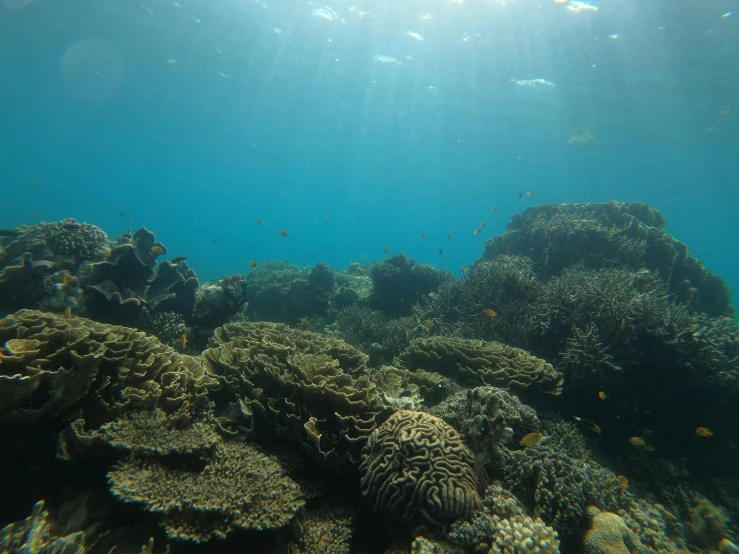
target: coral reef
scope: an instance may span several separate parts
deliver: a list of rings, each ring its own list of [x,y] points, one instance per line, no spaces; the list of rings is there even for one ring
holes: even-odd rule
[[[556,395],[561,392],[563,377],[552,365],[520,349],[495,342],[445,337],[432,337],[413,341],[409,347],[397,357],[396,363],[409,370],[423,369],[441,374],[473,386],[486,384],[502,388],[510,388],[518,390],[532,389],[542,392]]]
[[[120,462],[109,472],[108,477],[112,493],[123,501],[142,505],[149,511],[163,515],[162,524],[169,538],[197,542],[204,542],[214,538],[224,538],[236,529],[259,530],[279,529],[289,523],[304,503],[302,489],[285,472],[276,460],[247,443],[226,441],[219,444],[203,469],[198,471],[168,466],[155,458],[133,458]]]
[[[312,554],[317,553],[350,554],[352,545],[352,538],[357,518],[357,511],[354,506],[336,499],[324,500],[313,506],[309,505],[292,521],[291,528],[296,537],[283,547],[273,550],[270,554]]]
[[[630,203],[611,202],[600,204],[548,204],[530,207],[523,214],[514,216],[505,233],[488,241],[485,252],[485,259],[492,259],[500,255],[525,255],[531,258],[535,273],[542,279],[556,275],[563,269],[578,266],[594,269],[614,268],[635,270],[646,269],[654,272],[667,286],[669,291],[697,311],[712,316],[734,316],[736,312],[730,304],[730,292],[722,279],[705,269],[701,263],[689,254],[687,246],[670,236],[664,229],[666,221],[658,211],[640,202]]]
[[[225,323],[235,314],[239,311],[246,301],[246,280],[239,273],[231,276],[226,276],[213,283],[205,283],[196,290],[192,319],[199,324],[212,327]]]
[[[374,266],[371,271],[373,289],[369,297],[369,304],[371,308],[379,310],[390,315],[410,315],[413,306],[425,296],[436,291],[443,282],[451,280],[451,274],[424,264],[418,264],[401,253],[386,259]]]
[[[486,489],[482,502],[482,510],[478,511],[470,521],[453,523],[448,534],[449,540],[454,544],[463,546],[466,552],[497,554],[522,554],[526,553],[555,554],[560,553],[557,533],[540,519],[533,519],[527,515],[517,499],[509,492],[497,485],[491,485]]]
[[[360,468],[362,495],[373,510],[395,520],[407,523],[410,527],[425,526],[431,529],[438,529],[457,519],[470,517],[481,506],[478,491],[484,487],[484,480],[477,469],[475,458],[455,430],[439,418],[420,412],[400,410],[372,432],[363,450]]]
[[[0,552],[7,553],[72,554],[82,554],[87,551],[85,547],[86,539],[84,532],[77,532],[62,537],[53,535],[51,527],[47,520],[49,515],[45,508],[45,503],[42,499],[35,504],[29,517],[22,521],[9,524],[0,531]]]
[[[232,402],[238,401],[240,428],[258,433],[282,436],[303,445],[322,465],[343,468],[357,464],[363,444],[375,424],[375,418],[385,410],[385,404],[366,374],[367,356],[342,341],[314,333],[292,329],[282,324],[258,323],[227,324],[216,330],[212,347],[204,352],[209,371],[218,376],[224,390]],[[223,426],[231,426],[224,416]]]

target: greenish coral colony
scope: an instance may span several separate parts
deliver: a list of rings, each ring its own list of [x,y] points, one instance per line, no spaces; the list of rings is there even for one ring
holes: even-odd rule
[[[643,203],[604,204],[541,205],[514,217],[505,233],[488,241],[484,256],[461,279],[398,254],[376,264],[335,271],[323,262],[304,269],[281,262],[262,263],[252,272],[202,284],[183,257],[157,262],[167,249],[145,227],[111,242],[101,229],[72,219],[3,231],[0,240],[0,424],[0,490],[15,501],[0,504],[0,551],[66,553],[249,551],[275,554],[348,553],[549,554],[736,552],[739,499],[737,448],[739,441],[739,329],[726,285],[666,232],[662,214]]]

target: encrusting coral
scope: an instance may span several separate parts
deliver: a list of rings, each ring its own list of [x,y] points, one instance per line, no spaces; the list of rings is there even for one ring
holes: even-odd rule
[[[445,337],[433,337],[413,341],[409,347],[397,357],[396,362],[400,367],[412,370],[423,369],[436,372],[454,379],[463,384],[476,385],[491,385],[496,387],[520,390],[530,389],[555,395],[561,392],[563,377],[552,365],[520,349],[495,342]]]
[[[478,492],[484,489],[486,479],[477,467],[474,455],[465,445],[458,433],[441,419],[422,412],[400,410],[372,432],[363,450],[360,468],[362,495],[375,512],[383,514],[391,519],[406,523],[410,527],[425,526],[430,529],[439,529],[457,519],[469,518],[481,506]]]
[[[223,539],[236,529],[257,530],[278,529],[288,524],[304,504],[304,495],[299,485],[286,474],[276,459],[263,453],[253,446],[244,442],[225,441],[220,443],[201,471],[169,466],[154,458],[133,458],[120,462],[109,472],[108,477],[112,493],[123,501],[142,505],[151,512],[163,514],[162,524],[168,537],[173,539],[203,542],[216,538]]]
[[[240,428],[258,433],[277,434],[303,445],[318,462],[326,466],[344,468],[358,464],[362,446],[375,424],[376,418],[386,407],[376,388],[367,377],[367,356],[342,341],[307,331],[292,329],[282,324],[258,323],[227,324],[215,331],[212,347],[204,352],[209,371],[220,379],[224,394],[240,407],[236,420],[243,422]],[[221,417],[224,428],[232,426],[233,422]]]

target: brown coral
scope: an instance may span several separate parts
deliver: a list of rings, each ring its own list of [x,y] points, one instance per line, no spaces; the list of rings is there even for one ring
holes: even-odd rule
[[[439,418],[420,412],[401,410],[392,415],[386,422],[373,431],[363,450],[360,468],[362,495],[376,512],[384,514],[392,519],[405,522],[412,526],[423,525],[433,528],[439,528],[457,519],[470,517],[481,504],[478,491],[484,487],[483,478],[477,470],[474,456],[454,429]]]
[[[585,534],[583,541],[583,550],[585,554],[632,554],[640,551],[640,546],[634,534],[630,531],[623,518],[616,514],[608,512],[602,512],[595,507],[589,506],[587,512],[591,519],[591,527]]]
[[[383,401],[365,373],[367,356],[342,341],[314,333],[292,329],[282,324],[260,323],[227,324],[216,330],[213,341],[214,347],[204,352],[209,369],[221,379],[226,393],[237,399],[246,429],[259,433],[278,434],[304,445],[318,462],[328,467],[345,468],[358,463],[362,446],[375,424],[376,417],[385,409]],[[231,426],[225,420],[221,419],[223,426]]]
[[[456,379],[465,384],[474,386],[481,385],[490,385],[501,388],[524,389],[530,388],[552,394],[560,394],[564,377],[548,363],[521,349],[494,342],[443,337],[416,340],[395,360],[400,366],[410,370],[425,369]]]
[[[222,442],[202,470],[167,467],[159,459],[137,458],[118,463],[109,473],[108,478],[112,493],[123,501],[141,504],[149,511],[164,514],[162,524],[168,536],[173,539],[204,542],[214,538],[224,538],[236,529],[259,530],[279,529],[289,523],[305,502],[301,487],[289,477],[274,458],[263,453],[253,446],[239,442]]]

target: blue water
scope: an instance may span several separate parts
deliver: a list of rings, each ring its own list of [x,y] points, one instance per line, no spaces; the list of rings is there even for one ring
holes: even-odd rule
[[[738,0],[672,1],[598,0],[597,6],[531,1],[302,2],[298,1],[93,0],[0,0],[0,224],[2,228],[70,217],[96,224],[113,236],[143,225],[154,231],[172,256],[185,255],[203,280],[248,269],[248,260],[282,259],[304,266],[323,260],[335,267],[378,260],[397,252],[455,271],[481,256],[480,242],[503,231],[511,215],[537,203],[642,200],[662,210],[669,222],[668,230],[735,289],[739,289],[739,87],[739,4]],[[594,140],[578,147],[567,141],[587,132]],[[481,235],[472,235],[482,220],[488,224]]]

